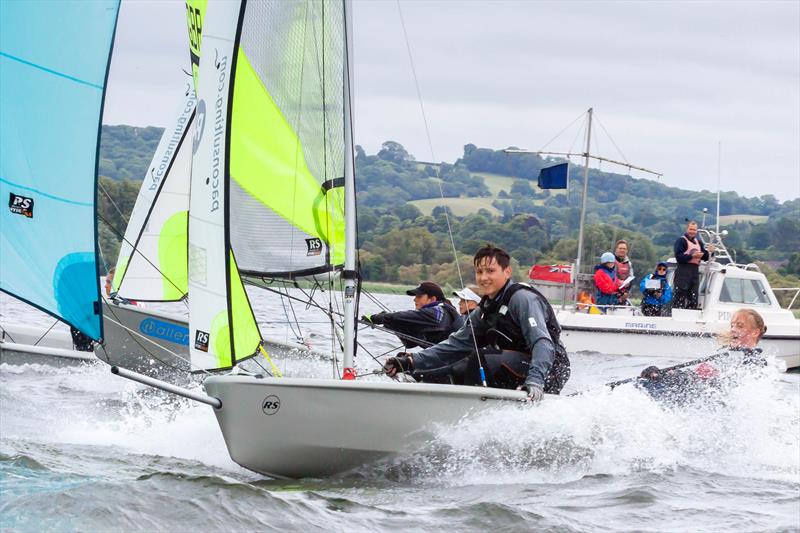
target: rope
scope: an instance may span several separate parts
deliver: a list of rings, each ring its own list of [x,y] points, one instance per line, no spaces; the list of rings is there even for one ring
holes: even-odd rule
[[[274,375],[278,377],[283,377],[283,376],[270,357],[260,342],[258,348],[270,365]]]

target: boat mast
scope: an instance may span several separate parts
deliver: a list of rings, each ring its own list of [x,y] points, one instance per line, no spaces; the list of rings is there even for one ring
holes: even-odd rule
[[[574,273],[574,297],[576,300],[578,296],[579,278],[581,264],[584,235],[584,229],[588,192],[590,148],[593,108],[589,108],[587,112],[587,121],[586,144],[584,155],[585,160],[584,169],[583,189],[581,210],[580,214],[579,233],[578,240],[576,261]]]
[[[351,108],[352,56],[352,17],[351,0],[343,0],[345,45],[343,82],[344,92],[344,175],[345,185],[344,189],[345,203],[345,263],[342,275],[344,280],[344,317],[343,370],[342,379],[349,380],[355,379],[354,361],[355,341],[355,300],[356,270],[356,229],[355,210],[356,206],[353,150],[352,112]]]
[[[593,159],[599,162],[606,162],[626,167],[629,172],[634,169],[654,175],[660,178],[663,174],[644,168],[630,164],[630,163],[590,154],[593,108],[589,108],[587,112],[587,126],[585,152],[581,153],[548,151],[541,150],[533,151],[522,149],[505,149],[504,153],[517,154],[533,154],[541,156],[559,156],[569,158],[573,156],[583,156],[585,160],[584,169],[583,192],[580,217],[578,244],[574,274],[574,299],[578,299],[579,277],[581,264],[586,210],[588,195],[588,186],[589,160]]]

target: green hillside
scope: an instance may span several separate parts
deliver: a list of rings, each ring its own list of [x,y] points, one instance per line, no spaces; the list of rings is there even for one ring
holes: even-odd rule
[[[583,185],[583,173],[572,173],[568,190],[542,190],[536,185],[539,169],[557,163],[531,154],[510,156],[502,151],[465,145],[464,156],[453,163],[417,163],[399,143],[387,140],[376,154],[369,155],[360,147],[356,147],[357,192],[360,264],[365,281],[413,284],[424,278],[452,284],[458,281],[448,227],[460,258],[461,272],[470,278],[470,257],[481,244],[491,242],[509,251],[522,272],[535,263],[572,262],[577,252],[577,234]],[[709,191],[690,191],[668,186],[659,182],[591,169],[583,255],[588,268],[621,237],[631,243],[631,257],[637,273],[650,272],[655,261],[671,257],[674,241],[683,231],[686,219],[701,218],[702,210],[716,206],[716,194]],[[731,191],[721,192],[721,223],[729,232],[725,242],[740,263],[767,259],[779,265],[782,287],[800,284],[793,276],[800,275],[800,199],[780,203],[772,194],[750,199]],[[123,231],[141,179],[158,141],[158,128],[103,127],[101,173],[105,175],[103,186],[123,212],[119,214],[112,202],[101,195],[101,244],[105,258],[116,258],[119,237],[115,233]],[[713,213],[706,215],[706,225],[715,225]]]

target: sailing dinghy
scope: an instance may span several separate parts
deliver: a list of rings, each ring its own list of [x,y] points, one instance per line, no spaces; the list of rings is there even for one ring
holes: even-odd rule
[[[524,392],[476,387],[357,380],[353,360],[356,346],[355,325],[357,291],[354,170],[351,119],[351,53],[349,2],[277,2],[188,2],[189,30],[198,102],[191,177],[188,272],[191,367],[213,372],[232,368],[263,351],[262,340],[242,279],[261,281],[310,277],[337,285],[343,294],[342,313],[329,315],[340,331],[342,367],[331,380],[270,376],[236,371],[206,378],[203,384],[210,397],[186,394],[212,405],[232,459],[243,467],[268,475],[293,478],[334,474],[385,456],[410,450],[430,438],[436,428],[490,407],[526,398]],[[141,380],[174,392],[177,388],[152,380]],[[111,369],[123,376],[137,378],[124,370]]]

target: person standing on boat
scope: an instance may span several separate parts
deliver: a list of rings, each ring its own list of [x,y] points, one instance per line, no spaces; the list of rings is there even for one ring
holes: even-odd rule
[[[659,261],[653,273],[646,276],[640,281],[640,291],[643,296],[641,306],[643,315],[648,316],[665,316],[669,310],[669,303],[672,298],[672,290],[666,278],[667,270],[667,264]]]
[[[382,325],[396,333],[406,348],[435,344],[444,340],[463,325],[464,320],[452,304],[446,299],[440,286],[430,281],[423,281],[417,288],[407,291],[408,296],[414,296],[415,310],[392,312],[382,312],[369,316],[363,316],[362,321],[377,325]]]
[[[620,296],[621,292],[621,281],[617,275],[615,255],[610,252],[604,252],[600,259],[600,264],[596,265],[594,269],[595,297],[595,303],[601,311],[605,312],[607,306],[616,306],[622,303]]]
[[[459,304],[458,308],[461,315],[465,317],[479,305],[481,298],[476,292],[478,288],[473,285],[472,286],[468,286],[459,291],[454,291],[453,295],[459,299]]]
[[[628,242],[622,238],[616,241],[614,254],[615,258],[615,264],[617,276],[619,280],[624,281],[631,277],[635,276],[633,267],[628,256],[629,246]],[[627,301],[631,285],[630,283],[620,289],[620,301],[622,302]]]
[[[544,296],[531,286],[513,282],[511,276],[510,256],[504,250],[487,244],[478,250],[473,259],[477,284],[483,297],[479,306],[471,312],[464,326],[441,343],[414,354],[403,353],[386,360],[384,369],[391,378],[400,372],[411,372],[418,380],[425,381],[425,372],[439,373],[448,368],[453,372],[453,383],[468,385],[485,385],[498,388],[526,390],[529,400],[541,400],[544,393],[558,394],[570,376],[570,365],[566,350],[560,340],[561,329],[551,306]]]
[[[708,261],[711,253],[715,251],[715,247],[711,244],[707,245],[697,236],[697,221],[688,221],[685,234],[677,239],[674,245],[674,253],[677,265],[674,281],[674,299],[673,308],[696,309],[698,304],[699,276],[699,266],[701,261]]]

